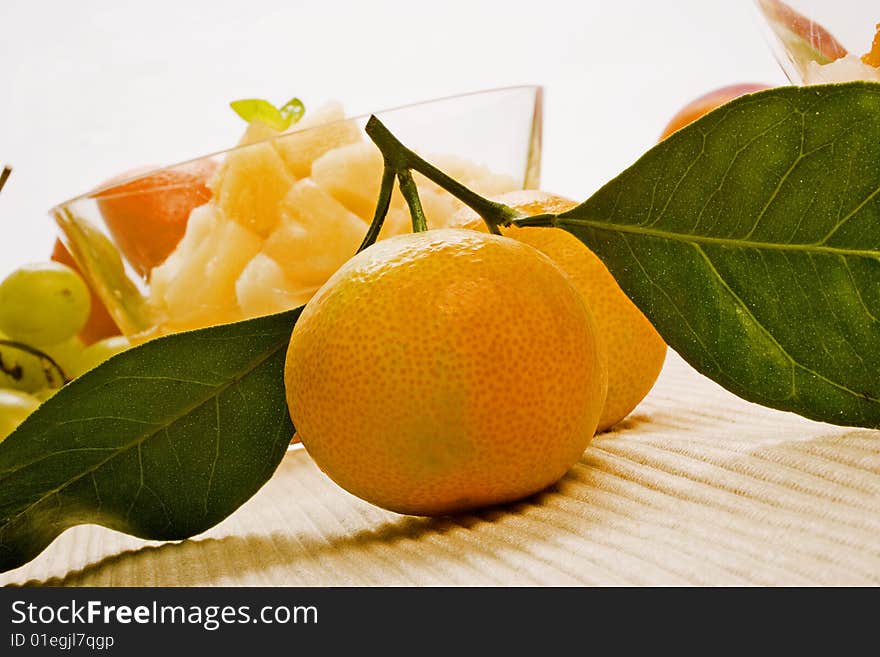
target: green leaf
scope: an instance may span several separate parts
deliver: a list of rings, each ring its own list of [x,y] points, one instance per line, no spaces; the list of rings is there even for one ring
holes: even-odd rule
[[[284,361],[290,333],[302,309],[281,314],[164,337],[122,353],[59,390],[0,445],[0,570],[10,570],[33,558],[67,527],[91,522],[147,539],[181,539],[203,532],[232,513],[266,482],[279,464],[293,434],[282,385]]]
[[[305,113],[305,107],[301,100],[297,98],[293,98],[278,109],[281,115],[287,123],[285,129],[299,121]]]
[[[835,424],[880,428],[880,84],[852,83],[843,85],[780,88],[742,97],[715,111],[660,143],[586,202],[558,217],[558,225],[576,235],[601,257],[625,291],[647,315],[669,344],[698,370],[745,399]]]
[[[303,103],[297,98],[293,98],[279,109],[264,99],[243,99],[230,102],[230,107],[243,119],[248,122],[259,121],[278,131],[285,131],[302,117],[305,111]]]

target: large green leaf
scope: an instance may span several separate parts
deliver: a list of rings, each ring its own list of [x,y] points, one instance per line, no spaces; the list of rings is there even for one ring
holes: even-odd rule
[[[782,88],[743,97],[717,110],[658,145],[582,205],[558,217],[558,225],[576,235],[601,257],[629,296],[644,311],[670,345],[700,371],[747,400],[836,424],[880,427],[880,91],[880,83],[853,83],[818,87]]]
[[[228,516],[262,486],[276,469],[294,432],[285,401],[283,378],[284,359],[291,331],[300,313],[299,309],[277,315],[160,338],[121,354],[61,389],[0,445],[0,571],[14,568],[33,558],[63,531],[76,524],[94,523],[149,539],[182,539],[204,531]]]

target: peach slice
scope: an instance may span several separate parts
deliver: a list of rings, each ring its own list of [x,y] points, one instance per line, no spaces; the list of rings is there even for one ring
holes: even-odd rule
[[[871,50],[862,57],[862,61],[869,66],[880,67],[880,22],[876,26],[876,33],[874,37]]]
[[[814,60],[821,64],[826,64],[848,55],[846,48],[822,25],[803,15],[781,0],[761,0],[760,4],[773,29],[789,50],[802,54],[805,61]]]
[[[208,183],[217,166],[212,160],[202,160],[133,179],[98,191],[95,195],[100,211],[111,234],[125,257],[140,275],[147,277],[151,269],[160,264],[169,256],[184,235],[190,211],[212,199]],[[108,181],[105,185],[131,178],[138,172],[129,172]]]
[[[767,85],[758,83],[742,83],[722,87],[709,92],[690,102],[676,114],[672,118],[664,129],[660,137],[661,141],[676,131],[696,120],[707,113],[742,95],[771,88]]]

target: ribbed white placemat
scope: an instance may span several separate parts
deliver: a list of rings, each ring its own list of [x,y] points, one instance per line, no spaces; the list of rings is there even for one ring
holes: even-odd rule
[[[458,518],[420,519],[382,511],[345,493],[323,475],[302,451],[290,452],[272,480],[233,516],[202,536],[173,545],[147,542],[89,525],[68,531],[33,562],[0,576],[1,584],[126,585],[730,585],[880,584],[880,432],[824,425],[746,403],[697,374],[672,353],[656,387],[635,413],[613,432],[597,437],[580,462],[557,486],[527,501]]]

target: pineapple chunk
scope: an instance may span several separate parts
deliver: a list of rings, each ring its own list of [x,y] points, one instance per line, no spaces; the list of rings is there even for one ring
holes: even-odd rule
[[[305,304],[318,288],[314,287],[303,290],[293,290],[282,268],[271,258],[263,253],[258,253],[245,267],[235,284],[236,296],[240,307],[245,317],[255,317],[284,311]]]
[[[361,142],[340,147],[327,152],[312,164],[312,179],[321,187],[349,210],[368,222],[372,218],[377,202],[383,169],[383,159],[378,149],[372,142]],[[403,206],[403,200],[396,187],[391,205],[398,207]]]
[[[199,215],[196,223],[201,224],[193,234],[194,238],[180,260],[175,262],[167,271],[159,272],[165,264],[155,270],[153,281],[162,280],[161,286],[151,285],[151,294],[162,294],[161,300],[171,325],[177,329],[204,326],[238,320],[242,317],[235,298],[235,282],[247,264],[258,252],[262,242],[260,238],[236,222],[224,218],[215,211],[207,210],[205,216]],[[195,233],[204,234],[202,239],[195,241]]]
[[[419,196],[429,229],[448,227],[452,216],[458,210],[461,205],[452,195],[418,187]],[[379,239],[384,239],[390,236],[410,232],[412,228],[412,221],[409,207],[401,197],[399,203],[392,203],[386,216],[385,221],[379,235]]]
[[[328,151],[337,147],[362,140],[361,130],[354,121],[343,121],[344,113],[341,103],[331,102],[320,107],[313,112],[309,112],[287,132],[285,137],[273,142],[279,154],[292,176],[297,179],[307,177],[310,173],[313,161]]]
[[[282,222],[267,239],[262,251],[278,263],[295,289],[305,289],[322,285],[342,264],[354,255],[367,231],[367,224],[351,212],[309,179],[296,182],[282,204]]]
[[[414,174],[414,179],[417,185],[422,206],[429,229],[447,227],[453,214],[463,205],[450,194],[435,185],[419,174]]]
[[[192,210],[188,219],[184,236],[166,260],[150,271],[150,302],[158,308],[163,315],[168,313],[164,307],[164,298],[169,288],[187,265],[199,256],[200,246],[208,241],[216,225],[216,217],[215,206],[209,203]]]
[[[482,196],[496,196],[508,192],[521,189],[521,187],[514,178],[508,175],[493,173],[487,166],[470,161],[455,155],[436,155],[426,159],[452,177]],[[426,184],[437,190],[441,189],[430,181],[424,180]]]
[[[380,240],[396,235],[407,233],[412,231],[412,220],[407,206],[402,207],[391,207],[387,214],[378,238]]]
[[[247,146],[230,152],[210,184],[216,202],[224,216],[238,223],[245,228],[264,237],[274,229],[280,219],[279,204],[294,181],[277,152],[268,141]]]
[[[361,142],[330,150],[312,164],[312,179],[348,209],[367,221],[371,220],[377,201],[383,167],[382,155],[371,142]],[[448,158],[434,158],[442,162],[451,175],[478,193],[485,195],[495,195],[519,188],[511,177],[492,174],[487,168],[462,159]],[[463,205],[450,194],[415,171],[413,176],[416,183],[429,228],[437,228],[448,226],[452,216]],[[389,221],[394,225],[383,231],[382,235],[402,232],[402,222],[389,211]],[[396,186],[391,203],[392,210],[406,208],[405,202]]]
[[[252,144],[278,136],[283,133],[260,121],[251,121],[239,142],[239,146]]]

